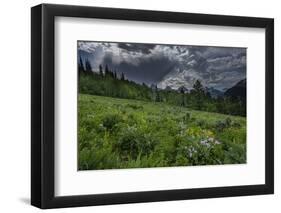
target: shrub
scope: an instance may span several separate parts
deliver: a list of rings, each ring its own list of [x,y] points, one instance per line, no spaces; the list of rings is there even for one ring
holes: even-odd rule
[[[79,158],[79,168],[80,170],[99,169],[103,169],[108,168],[106,169],[114,168],[118,167],[118,158],[111,151],[110,147],[108,146],[102,146],[104,147],[97,148],[93,147],[90,149],[85,148],[81,150],[80,149]]]
[[[221,120],[216,122],[215,127],[219,132],[222,131],[227,128],[231,127],[232,123],[232,121],[228,116],[225,120]]]
[[[153,151],[155,146],[155,142],[151,136],[142,133],[135,128],[133,127],[128,127],[120,133],[119,134],[119,139],[114,146],[115,150],[120,154],[123,159],[133,159],[135,160],[138,156],[139,155],[143,156],[144,155],[148,155]]]
[[[203,129],[200,127],[191,127],[186,130],[187,135],[192,137],[195,138],[195,137],[198,138],[202,139],[207,138],[214,137],[214,133],[210,130]]]
[[[192,165],[207,165],[222,164],[224,161],[224,153],[223,146],[219,143],[214,142],[204,143],[200,143],[201,141],[196,138],[185,138],[187,139],[182,138],[182,140],[178,145],[176,149],[176,151],[177,149],[175,166]]]
[[[222,143],[215,138],[215,133],[210,130],[202,128],[198,126],[193,127],[189,127],[186,131],[186,135],[176,139],[181,142],[177,142],[177,148],[176,165],[180,165],[183,161],[188,165],[203,165],[222,164],[224,161],[224,156]]]
[[[240,128],[241,126],[241,124],[237,122],[233,122],[232,125],[234,128]]]
[[[108,130],[112,130],[115,126],[117,124],[122,121],[122,116],[118,114],[106,114],[103,119],[102,122],[103,126]]]
[[[190,122],[191,118],[191,116],[189,112],[187,112],[183,117],[183,121],[186,123]]]
[[[232,121],[228,116],[225,120],[226,127],[227,125],[228,127],[231,126]]]
[[[246,163],[246,144],[239,144],[229,143],[225,143],[224,146],[225,161],[223,162],[226,164],[233,164],[234,162],[237,163]]]
[[[196,125],[202,128],[206,128],[208,125],[206,121],[204,120],[200,120],[202,119],[196,121]]]

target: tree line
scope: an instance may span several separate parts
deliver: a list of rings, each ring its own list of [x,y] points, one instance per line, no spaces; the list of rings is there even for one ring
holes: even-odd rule
[[[86,59],[84,64],[80,56],[78,65],[79,79],[79,93],[113,97],[120,98],[133,99],[146,101],[159,102],[185,107],[198,110],[234,115],[246,116],[246,101],[239,98],[225,96],[217,98],[213,98],[207,90],[203,86],[199,80],[196,80],[191,91],[187,93],[184,87],[180,87],[178,90],[166,89],[163,90],[154,85],[149,86],[144,83],[143,84],[139,84],[132,81],[128,80],[123,72],[119,73],[116,69],[112,69],[107,65],[99,65],[98,70],[93,70],[88,59]]]
[[[100,77],[105,77],[109,76],[114,79],[116,79],[125,80],[125,76],[123,72],[121,73],[120,77],[118,77],[117,70],[110,70],[107,64],[104,69],[102,65],[99,65],[99,73]],[[79,77],[81,74],[85,74],[94,75],[93,70],[89,60],[87,58],[85,61],[85,66],[82,59],[81,57],[80,57],[78,65]]]

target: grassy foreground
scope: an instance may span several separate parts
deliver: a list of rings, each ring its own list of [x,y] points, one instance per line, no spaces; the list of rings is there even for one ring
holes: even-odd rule
[[[107,97],[90,95],[79,94],[78,111],[78,146],[79,170],[131,168],[159,167],[176,166],[207,165],[230,164],[246,163],[246,117],[230,116],[222,114],[191,110],[187,108],[174,106],[162,103],[157,103]]]

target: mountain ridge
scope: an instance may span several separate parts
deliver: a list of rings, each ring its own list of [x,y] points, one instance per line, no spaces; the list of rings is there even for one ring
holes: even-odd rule
[[[232,87],[226,90],[224,94],[226,96],[230,97],[234,97],[239,98],[246,99],[246,79],[242,79],[244,80],[241,80]]]

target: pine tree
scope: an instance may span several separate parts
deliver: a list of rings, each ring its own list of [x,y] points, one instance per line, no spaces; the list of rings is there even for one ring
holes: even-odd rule
[[[125,81],[123,80],[125,80],[125,76],[123,72],[121,74],[121,80]]]
[[[184,106],[185,106],[185,94],[184,96],[185,92],[185,88],[183,86],[181,87],[180,88],[180,92],[182,97],[180,98],[182,98],[181,105]]]
[[[83,61],[80,55],[79,64],[78,65],[79,73],[81,71],[85,71]]]
[[[193,86],[194,90],[198,93],[204,93],[204,89],[200,81],[198,80],[197,79]]]
[[[155,88],[156,96],[156,102],[160,102],[161,100],[161,98],[156,84]]]
[[[110,72],[108,66],[106,64],[105,69],[105,76],[107,76],[111,73],[108,72]]]
[[[92,73],[92,67],[88,59],[86,59],[85,64],[86,72],[88,73]]]
[[[203,106],[203,104],[205,97],[205,93],[204,88],[199,80],[197,80],[194,85],[193,87],[195,92],[196,108],[199,110],[201,110]]]
[[[99,65],[99,73],[102,78],[103,76],[103,69],[102,65]]]
[[[114,78],[114,74],[112,70],[109,69],[109,73],[112,78]]]

